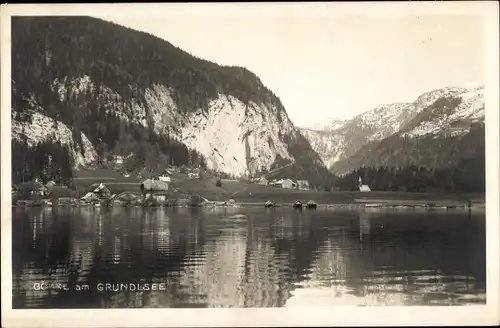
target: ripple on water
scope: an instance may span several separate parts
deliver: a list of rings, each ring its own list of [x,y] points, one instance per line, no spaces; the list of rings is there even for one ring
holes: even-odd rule
[[[418,221],[414,214],[402,212],[386,213],[382,212],[362,213],[351,211],[331,213],[324,211],[298,213],[284,209],[272,212],[255,209],[235,212],[144,211],[140,209],[132,211],[48,211],[42,212],[16,211],[13,237],[13,290],[15,307],[43,308],[52,306],[83,307],[222,307],[342,305],[465,305],[485,303],[484,234],[484,220],[468,220],[466,215],[460,214],[418,213]],[[98,281],[113,283],[132,282],[164,282],[168,288],[167,292],[116,292],[111,295],[96,293],[87,298],[78,293],[54,291],[33,291],[32,283],[39,280],[63,283],[70,281],[94,284]],[[445,230],[445,221],[453,220],[453,231]],[[231,214],[245,214],[246,218],[228,219]]]

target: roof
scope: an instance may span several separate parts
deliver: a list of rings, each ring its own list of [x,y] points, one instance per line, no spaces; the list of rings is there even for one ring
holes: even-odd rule
[[[144,190],[163,191],[168,190],[169,188],[169,184],[166,182],[159,180],[146,179],[142,184],[144,186]]]
[[[90,187],[94,189],[93,192],[98,192],[103,189],[104,189],[105,185],[101,182],[102,183],[90,185],[92,186]]]
[[[53,181],[49,181],[45,186],[47,187],[51,186],[55,186],[57,184]]]
[[[99,199],[97,195],[94,193],[90,192],[85,195],[86,196],[81,197],[81,199],[86,201],[95,200]]]
[[[171,178],[168,176],[160,176],[159,179],[160,181],[169,182],[167,183],[171,182]]]
[[[359,188],[360,191],[371,191],[370,187],[367,185],[361,185]]]
[[[106,194],[107,194],[112,192],[102,183],[98,184],[94,184],[90,186],[91,189],[93,193]]]

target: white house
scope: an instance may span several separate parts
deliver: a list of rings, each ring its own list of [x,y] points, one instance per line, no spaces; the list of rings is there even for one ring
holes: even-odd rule
[[[371,190],[369,186],[367,185],[360,185],[359,187],[359,191],[364,192],[370,192]]]
[[[165,182],[170,184],[171,182],[171,178],[168,176],[160,176],[158,179],[161,181]]]
[[[297,188],[297,184],[290,179],[286,179],[282,181],[281,186],[283,188],[292,189]]]
[[[360,176],[358,179],[358,183],[359,191],[363,192],[367,192],[371,191],[370,187],[367,185],[362,183],[362,179]]]
[[[310,189],[309,182],[306,180],[297,180],[297,182],[299,189],[304,190],[308,190]]]

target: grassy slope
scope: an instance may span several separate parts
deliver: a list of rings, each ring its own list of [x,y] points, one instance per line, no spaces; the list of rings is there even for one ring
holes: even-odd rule
[[[89,191],[92,184],[103,182],[108,187],[112,193],[120,193],[125,191],[140,192],[140,180],[135,177],[125,177],[113,170],[107,169],[95,169],[91,170],[80,170],[74,172],[74,183],[79,193],[83,195],[87,191]]]
[[[385,199],[406,201],[413,200],[425,201],[456,200],[476,199],[484,201],[484,195],[442,194],[416,193],[388,192],[352,192],[344,191],[340,192],[308,191],[276,188],[236,181],[222,180],[222,187],[216,187],[216,180],[211,178],[197,179],[189,179],[185,174],[174,173],[172,177],[173,185],[172,197],[183,198],[197,194],[209,200],[222,201],[233,199],[237,202],[252,203],[263,203],[269,199],[281,204],[291,203],[298,199],[305,201],[313,200],[320,204],[345,204],[354,203],[356,199]],[[140,180],[132,177],[126,178],[111,170],[103,170],[79,171],[75,180],[76,187],[82,195],[88,190],[91,184],[102,182],[114,193],[118,193],[126,191],[135,192],[140,192]]]
[[[236,181],[222,181],[222,187],[216,187],[215,179],[206,179],[200,180],[196,179],[190,180],[181,176],[174,176],[173,180],[175,188],[185,193],[192,194],[197,194],[210,200],[217,200],[221,201],[231,199],[231,198],[238,202],[246,202],[250,203],[255,202],[264,202],[270,199],[280,204],[287,203],[291,203],[298,199],[305,201],[313,200],[321,204],[345,204],[354,203],[356,199],[385,199],[406,201],[413,200],[423,201],[458,200],[464,201],[469,198],[473,199],[484,200],[484,195],[443,194],[387,192],[348,192],[344,191],[340,192],[308,191],[276,188],[253,184],[248,184]]]

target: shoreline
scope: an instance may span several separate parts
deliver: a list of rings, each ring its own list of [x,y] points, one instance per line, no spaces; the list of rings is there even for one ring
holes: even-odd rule
[[[378,201],[341,203],[317,204],[317,209],[410,209],[418,209],[435,210],[440,209],[444,210],[455,209],[468,210],[472,209],[476,210],[481,209],[485,210],[485,202],[478,203],[476,202],[469,204],[464,202],[448,201],[441,201],[425,202],[414,200],[408,200],[402,201],[396,200]],[[12,207],[19,208],[36,207],[51,208],[56,207],[69,208],[112,208],[117,207],[121,208],[125,207],[136,208],[199,208],[203,209],[254,208],[261,208],[269,210],[286,208],[293,209],[293,204],[289,203],[281,204],[276,204],[272,207],[266,208],[262,202],[238,202],[233,205],[217,205],[209,204],[197,206],[187,205],[177,205],[165,204],[145,206],[141,204],[132,205],[122,204],[114,204],[109,206],[105,206],[99,203],[95,204],[80,204],[76,203],[70,204],[52,204],[47,202],[35,203],[29,200],[19,200],[16,204],[12,204]],[[313,210],[316,208],[310,209],[304,204],[302,209]]]

